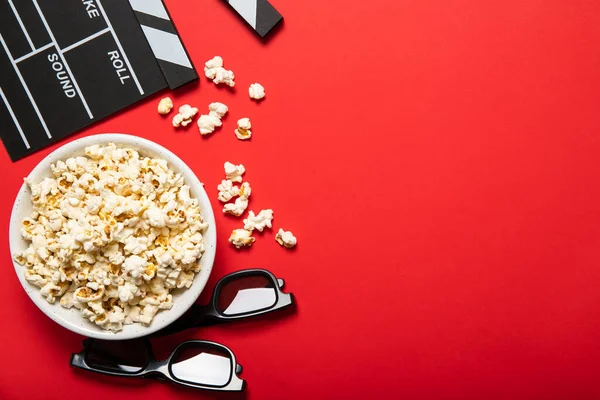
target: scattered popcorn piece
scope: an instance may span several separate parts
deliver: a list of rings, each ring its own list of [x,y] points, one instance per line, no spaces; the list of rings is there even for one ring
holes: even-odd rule
[[[192,121],[193,117],[198,113],[198,108],[192,107],[186,104],[179,108],[179,113],[173,117],[172,123],[174,127],[185,126],[189,125]]]
[[[231,87],[235,86],[234,80],[235,76],[233,72],[224,68],[223,67],[223,59],[219,56],[215,56],[210,60],[205,63],[205,76],[210,79],[216,84],[224,83]]]
[[[235,85],[235,81],[234,83],[235,76],[233,72],[234,71],[223,69],[225,68],[217,68],[216,71],[215,77],[212,81],[216,84],[226,83],[225,84],[230,87],[234,87]]]
[[[259,212],[256,216],[253,211],[249,211],[247,219],[244,219],[244,229],[250,231],[256,229],[261,232],[266,228],[272,228],[273,213],[273,209],[267,209]]]
[[[219,67],[223,67],[224,63],[222,57],[218,56],[216,56],[209,60],[205,63],[205,72],[207,72],[207,70],[211,70]]]
[[[257,100],[263,99],[265,96],[265,90],[263,86],[258,83],[254,83],[250,85],[249,90],[249,94],[250,98]]]
[[[295,236],[289,231],[284,231],[283,229],[279,229],[278,233],[276,235],[275,239],[278,243],[286,248],[292,248],[296,246],[297,242],[297,240]]]
[[[238,217],[242,215],[248,206],[248,199],[243,197],[238,197],[234,203],[226,203],[223,209],[223,213],[230,214]]]
[[[219,102],[214,102],[209,105],[209,111],[212,111],[217,114],[220,119],[221,119],[226,115],[228,111],[228,107],[224,104]]]
[[[238,119],[237,125],[238,123],[238,127],[235,131],[236,136],[240,140],[246,140],[251,138],[252,132],[250,131],[251,127],[251,123],[249,119],[250,118],[243,118],[239,120]]]
[[[221,184],[216,187],[219,191],[218,197],[219,201],[226,203],[232,199],[240,194],[240,187],[234,186],[232,180],[222,180]]]
[[[199,130],[202,135],[206,135],[214,132],[216,128],[222,126],[221,118],[228,112],[228,107],[222,103],[216,102],[209,105],[209,115],[201,115],[198,121]]]
[[[238,182],[238,183],[242,182],[242,176],[245,172],[245,167],[242,165],[244,164],[236,165],[229,162],[225,162],[224,167],[226,177],[233,182]]]
[[[251,188],[249,182],[244,182],[240,187],[240,191],[239,195],[241,198],[245,198],[248,199],[251,194]]]
[[[166,115],[166,114],[170,113],[173,107],[173,103],[171,99],[168,97],[164,97],[166,98],[161,99],[158,105],[158,113],[162,115]]]
[[[231,243],[238,249],[251,246],[255,241],[255,239],[250,232],[244,229],[234,229],[228,241]]]
[[[238,217],[242,215],[247,208],[249,203],[248,199],[251,194],[251,188],[249,182],[244,182],[241,186],[239,190],[239,197],[232,203],[225,204],[223,209],[223,213],[230,214]]]
[[[210,111],[209,115],[201,115],[198,120],[198,124],[199,130],[202,135],[206,135],[211,133],[215,131],[216,127],[222,126],[222,122],[216,114]]]

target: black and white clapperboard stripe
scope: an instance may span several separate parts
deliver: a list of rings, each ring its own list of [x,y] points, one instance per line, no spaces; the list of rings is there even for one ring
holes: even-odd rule
[[[161,0],[129,0],[147,40],[171,89],[179,87],[186,83],[198,78],[196,71],[165,6]]]
[[[283,19],[282,15],[266,0],[225,0],[262,38]]]
[[[121,0],[0,0],[0,137],[12,160],[17,160],[86,126],[169,86],[169,82],[184,83],[197,78],[197,73],[185,75],[178,71],[171,77],[169,70],[159,63],[153,53],[164,54],[150,46],[137,18],[139,13],[134,12],[128,1]],[[174,30],[172,23],[168,19],[170,36]],[[194,69],[190,62],[186,69]],[[164,58],[171,59],[168,54]]]

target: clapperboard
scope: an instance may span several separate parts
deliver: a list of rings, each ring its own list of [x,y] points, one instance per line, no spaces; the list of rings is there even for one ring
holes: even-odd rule
[[[283,18],[281,14],[266,0],[224,0],[261,36],[262,37],[266,36]]]
[[[45,0],[0,0],[0,137],[12,160],[17,160],[70,134],[167,87],[176,88],[199,77],[161,0]]]

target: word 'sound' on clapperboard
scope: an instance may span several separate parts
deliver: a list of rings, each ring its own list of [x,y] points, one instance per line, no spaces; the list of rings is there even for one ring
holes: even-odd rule
[[[42,0],[0,0],[0,136],[13,162],[82,128],[165,88],[174,89],[199,77],[161,0]]]

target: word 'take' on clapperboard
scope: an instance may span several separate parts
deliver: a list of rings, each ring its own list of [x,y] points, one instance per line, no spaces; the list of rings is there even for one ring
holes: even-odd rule
[[[174,89],[199,78],[196,71],[162,0],[0,0],[0,138],[13,161],[24,157],[140,100],[168,87]],[[262,38],[283,19],[280,13],[266,0],[225,0]]]
[[[32,153],[98,120],[168,87],[173,89],[199,78],[162,0],[44,0],[0,0],[0,137],[13,161]]]

